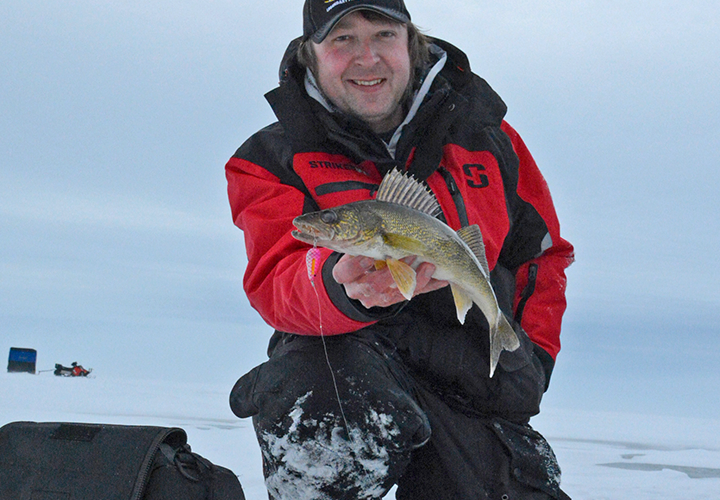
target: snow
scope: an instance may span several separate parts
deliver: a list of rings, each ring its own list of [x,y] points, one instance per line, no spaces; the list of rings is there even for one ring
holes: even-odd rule
[[[560,409],[549,407],[533,420],[532,425],[549,439],[563,470],[562,487],[575,500],[711,499],[720,496],[720,419]],[[230,411],[228,401],[230,386],[220,383],[197,383],[105,377],[95,371],[90,379],[57,377],[49,373],[30,374],[0,373],[0,425],[15,421],[108,423],[112,424],[173,426],[185,429],[193,449],[215,463],[232,469],[239,477],[248,500],[265,500],[267,496],[262,476],[260,453],[250,419],[237,419]],[[386,499],[395,498],[391,492]]]
[[[382,481],[386,476],[389,452],[379,442],[376,436],[385,437],[398,432],[389,416],[373,413],[362,426],[336,425],[335,420],[319,422],[303,418],[302,404],[312,393],[308,393],[298,399],[288,415],[292,422],[288,432],[282,436],[269,432],[261,432],[261,438],[273,456],[284,456],[283,463],[268,481],[267,486],[277,499],[281,492],[291,492],[291,499],[332,500],[322,490],[323,485],[347,481],[357,487],[363,498],[380,496],[383,492]],[[301,442],[300,434],[307,431],[307,423],[317,428],[315,440]],[[348,466],[347,456],[356,457],[363,467],[359,473]],[[305,477],[301,484],[294,480],[299,474]],[[345,438],[346,433],[350,436],[349,440]]]

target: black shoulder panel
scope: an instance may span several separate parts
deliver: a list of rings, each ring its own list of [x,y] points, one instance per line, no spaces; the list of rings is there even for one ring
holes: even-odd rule
[[[282,183],[294,187],[302,192],[306,197],[305,211],[314,211],[319,209],[301,178],[296,173],[292,167],[293,161],[293,148],[280,123],[276,122],[253,135],[237,150],[234,156],[260,166],[279,178]]]
[[[542,243],[548,232],[547,225],[538,212],[531,204],[521,199],[517,192],[519,177],[519,161],[514,151],[510,138],[498,127],[489,127],[488,132],[499,151],[497,156],[502,174],[510,223],[510,230],[504,242],[498,261],[507,269],[514,270],[522,264],[538,256],[542,251]]]

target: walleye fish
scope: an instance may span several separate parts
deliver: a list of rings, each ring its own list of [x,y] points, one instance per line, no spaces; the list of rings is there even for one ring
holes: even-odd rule
[[[411,300],[416,286],[416,274],[414,268],[398,259],[414,255],[418,257],[414,263],[429,262],[435,266],[433,278],[450,282],[458,319],[463,325],[467,313],[474,302],[481,310],[490,324],[490,378],[494,373],[502,350],[515,351],[520,344],[516,334],[500,309],[489,279],[489,271],[481,229],[476,225],[468,226],[456,232],[436,216],[442,211],[433,194],[415,179],[393,170],[384,177],[374,200],[364,200],[298,216],[293,222],[297,229],[292,231],[293,236],[300,241],[356,256],[364,256],[376,259],[376,263],[386,263],[403,297]]]

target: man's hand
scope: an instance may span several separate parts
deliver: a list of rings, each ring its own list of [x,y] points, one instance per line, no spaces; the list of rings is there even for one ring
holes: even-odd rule
[[[352,256],[345,254],[338,261],[333,269],[333,276],[336,281],[344,286],[347,296],[352,299],[359,300],[365,308],[378,307],[386,307],[406,300],[404,296],[400,293],[388,268],[375,269],[375,260],[369,257],[357,256]],[[430,278],[435,270],[435,265],[423,261],[416,269],[416,286],[414,295],[433,291],[446,286],[449,282]],[[410,256],[400,260],[410,265],[415,261],[416,257]]]

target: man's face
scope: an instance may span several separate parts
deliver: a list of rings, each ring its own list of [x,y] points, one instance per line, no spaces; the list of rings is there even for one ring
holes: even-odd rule
[[[314,44],[317,61],[316,78],[321,89],[338,109],[362,119],[376,132],[385,132],[399,125],[403,118],[402,99],[410,81],[411,69],[408,47],[408,35],[406,25],[394,23],[383,18],[371,22],[365,19],[358,10],[343,17],[321,44]]]

